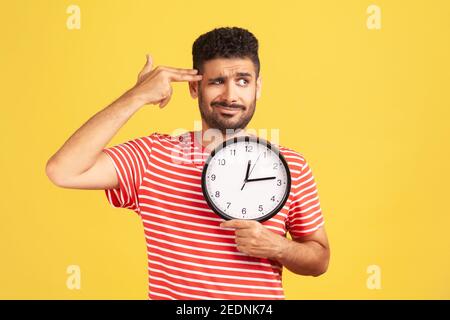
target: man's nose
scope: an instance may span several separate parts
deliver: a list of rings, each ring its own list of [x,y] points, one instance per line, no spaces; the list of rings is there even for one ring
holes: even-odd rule
[[[237,89],[233,82],[234,81],[227,81],[227,82],[224,87],[223,97],[222,98],[230,104],[239,102],[238,101],[237,93]]]

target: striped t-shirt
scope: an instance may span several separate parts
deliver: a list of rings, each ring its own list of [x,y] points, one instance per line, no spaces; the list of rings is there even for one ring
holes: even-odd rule
[[[118,175],[119,188],[105,190],[109,202],[114,207],[131,209],[139,215],[144,227],[148,261],[148,299],[232,299],[236,300],[249,299],[285,299],[282,284],[282,265],[275,260],[251,257],[240,252],[236,249],[234,230],[221,228],[220,223],[224,221],[209,208],[201,190],[201,178],[202,168],[209,154],[194,136],[202,131],[191,131],[175,136],[153,132],[150,136],[138,138],[103,150],[111,159]],[[282,210],[262,224],[274,232],[284,237],[288,231],[294,238],[313,233],[324,224],[315,181],[311,170],[303,156],[295,151],[276,145],[287,161],[291,174],[291,188],[290,195]]]

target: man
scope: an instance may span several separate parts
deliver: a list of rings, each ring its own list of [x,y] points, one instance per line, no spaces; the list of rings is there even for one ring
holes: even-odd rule
[[[86,122],[48,161],[46,171],[51,181],[59,187],[83,189],[104,189],[112,206],[131,209],[139,215],[144,225],[148,257],[149,299],[284,299],[281,274],[283,266],[296,274],[318,276],[328,270],[329,248],[314,177],[304,157],[295,151],[279,146],[280,152],[286,157],[292,176],[292,186],[289,198],[282,210],[265,222],[238,220],[224,221],[209,208],[201,191],[201,175],[203,164],[215,144],[204,135],[209,129],[217,130],[224,139],[228,130],[235,130],[234,135],[246,134],[246,127],[252,117],[261,92],[261,78],[259,74],[258,41],[249,31],[239,28],[217,28],[199,37],[193,44],[193,56],[194,70],[161,66],[154,68],[149,54],[135,86]],[[104,148],[125,122],[145,104],[158,104],[161,109],[168,104],[172,94],[171,81],[188,81],[191,97],[197,98],[202,119],[202,131],[191,131],[174,137],[166,134],[155,133],[109,148]],[[293,240],[286,237],[288,231]]]

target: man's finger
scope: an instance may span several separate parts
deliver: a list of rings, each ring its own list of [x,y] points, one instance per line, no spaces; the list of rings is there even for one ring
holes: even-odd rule
[[[162,68],[167,70],[168,71],[180,73],[185,74],[197,74],[199,70],[193,69],[177,68],[165,66],[161,66]]]
[[[146,54],[146,62],[143,68],[138,75],[138,83],[142,82],[146,75],[151,72],[153,63],[152,57],[148,54]]]
[[[186,81],[198,81],[202,80],[202,75],[198,75],[183,73],[174,72],[170,72],[170,80],[173,81],[177,82]]]
[[[170,87],[170,92],[168,96],[160,102],[159,107],[160,108],[162,108],[166,106],[170,100],[172,95],[173,89],[172,91],[172,87]]]
[[[235,231],[236,240],[241,239],[239,240],[250,238],[252,238],[251,229],[252,228],[244,228],[240,229],[236,228]]]
[[[146,54],[146,63],[143,68],[142,73],[147,73],[151,71],[153,63],[153,61],[152,57],[148,54]]]
[[[146,65],[150,67],[151,69],[153,62],[153,60],[151,56],[147,53],[146,56],[147,60]]]
[[[228,228],[242,229],[251,227],[254,223],[255,221],[232,219],[234,220],[229,220],[221,223],[219,227]]]
[[[159,105],[159,108],[164,108],[168,103],[171,97],[172,96],[168,96],[168,97],[161,101]]]

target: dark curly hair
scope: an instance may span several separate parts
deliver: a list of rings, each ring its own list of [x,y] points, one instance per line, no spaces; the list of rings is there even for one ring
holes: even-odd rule
[[[250,58],[255,66],[256,73],[256,77],[259,77],[260,63],[258,53],[258,41],[252,33],[245,29],[237,27],[223,27],[219,28],[216,28],[198,37],[193,44],[192,50],[193,60],[193,68],[198,70],[200,74],[203,73],[203,62],[217,58]]]

